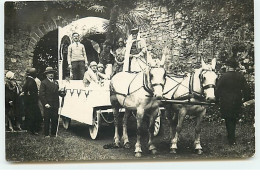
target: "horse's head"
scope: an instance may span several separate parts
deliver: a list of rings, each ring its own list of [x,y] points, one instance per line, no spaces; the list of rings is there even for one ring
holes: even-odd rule
[[[147,77],[148,86],[151,91],[151,92],[156,99],[162,99],[163,95],[163,90],[165,85],[166,79],[166,72],[164,68],[160,67],[149,67],[149,68],[146,73]]]
[[[202,59],[202,67],[200,70],[200,72],[199,77],[202,90],[202,92],[205,97],[206,101],[211,102],[215,101],[215,93],[214,93],[216,82],[218,76],[215,71],[216,59],[213,59],[212,62],[212,64],[205,64],[205,63]]]

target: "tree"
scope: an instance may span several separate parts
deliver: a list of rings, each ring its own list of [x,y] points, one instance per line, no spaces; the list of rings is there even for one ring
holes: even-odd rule
[[[102,50],[100,56],[100,62],[104,64],[111,63],[112,63],[110,57],[110,52],[111,48],[115,45],[115,40],[119,38],[123,34],[128,34],[129,29],[133,26],[137,25],[146,24],[147,20],[146,15],[146,11],[143,9],[135,9],[138,0],[133,1],[125,0],[114,0],[110,2],[112,3],[107,3],[107,0],[100,0],[97,4],[93,4],[89,9],[93,10],[97,12],[105,12],[105,9],[111,9],[110,14],[110,20],[107,29],[106,39],[103,45]],[[113,8],[109,8],[107,7],[112,7]]]

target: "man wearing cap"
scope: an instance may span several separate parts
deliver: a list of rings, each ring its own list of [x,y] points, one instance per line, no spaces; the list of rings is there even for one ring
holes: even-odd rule
[[[120,46],[116,49],[115,54],[113,52],[112,55],[114,56],[115,60],[113,67],[113,75],[115,75],[117,73],[122,71],[123,69],[123,65],[124,61],[125,53],[126,50],[124,46],[124,42],[123,38],[119,38],[118,42],[118,46]]]
[[[109,78],[105,73],[104,69],[104,65],[101,63],[100,62],[97,66],[97,74],[99,78],[99,81],[104,80],[108,80]]]
[[[146,55],[147,57],[147,52],[146,43],[144,39],[139,36],[138,32],[139,32],[138,28],[135,28],[131,30],[131,34],[128,38],[126,46],[125,58],[124,60],[123,71],[134,72],[139,72],[145,69],[147,64]]]
[[[244,98],[244,101],[248,101],[248,100],[250,96],[249,87],[244,76],[240,73],[235,71],[236,67],[237,69],[238,64],[234,58],[231,58],[227,63],[227,72],[222,75],[218,81],[216,87],[215,94],[216,98],[216,102],[220,104],[220,110],[222,118],[225,119],[228,141],[230,145],[234,145],[235,143],[235,135],[236,123],[238,120],[239,113],[241,112],[242,99]]]
[[[7,71],[5,77],[5,112],[6,124],[11,132],[14,132],[14,124],[17,129],[17,130],[21,130],[21,126],[22,118],[24,115],[22,100],[20,94],[21,96],[22,92],[20,85],[17,84],[15,76],[15,73],[11,72],[12,71]]]
[[[89,66],[91,68],[87,68],[89,69],[85,72],[83,80],[84,86],[86,87],[90,85],[90,83],[94,82],[94,83],[98,84],[99,82],[99,77],[97,73],[97,63],[94,61],[92,61]]]
[[[74,81],[75,80],[82,80],[85,72],[85,68],[87,67],[88,62],[86,54],[84,45],[79,42],[79,34],[77,33],[73,33],[72,36],[73,39],[73,43],[69,45],[68,50],[68,55],[67,57],[69,68],[72,69],[72,73]]]
[[[56,136],[58,121],[58,116],[59,100],[59,96],[63,97],[64,95],[65,97],[65,93],[63,90],[59,90],[59,86],[57,81],[54,80],[54,78],[55,70],[51,67],[47,67],[44,73],[46,74],[46,79],[45,79],[41,82],[39,96],[41,101],[44,108],[44,133],[45,137],[50,137],[49,135],[49,131],[50,121],[51,123],[51,136],[54,137]]]
[[[39,97],[38,96],[38,90],[37,85],[35,80],[36,76],[36,69],[34,68],[31,68],[27,69],[27,75],[25,83],[23,87],[24,98],[25,112],[25,116],[27,123],[28,130],[33,134],[37,136],[40,129],[41,115],[40,110],[38,104]]]

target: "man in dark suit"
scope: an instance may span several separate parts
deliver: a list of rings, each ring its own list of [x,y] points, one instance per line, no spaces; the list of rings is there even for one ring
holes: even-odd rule
[[[40,123],[42,119],[41,116],[40,110],[38,104],[38,98],[39,100],[38,93],[38,89],[35,81],[36,73],[36,69],[34,68],[29,68],[31,69],[27,69],[27,74],[26,81],[23,87],[24,98],[25,112],[25,116],[28,130],[33,134],[38,135],[38,133],[40,129]]]
[[[58,82],[54,80],[54,78],[55,70],[51,67],[47,67],[44,73],[45,73],[47,78],[45,79],[41,82],[39,96],[41,101],[44,108],[44,133],[45,137],[50,137],[49,135],[49,131],[50,121],[51,123],[51,136],[54,137],[56,136],[57,127],[58,123],[58,116],[59,100],[59,96],[65,96],[65,92],[64,91],[60,91],[59,88]]]
[[[221,115],[225,120],[227,132],[228,134],[228,140],[230,145],[234,145],[235,143],[235,135],[236,123],[238,119],[242,104],[243,98],[245,102],[246,101],[248,100],[250,96],[249,87],[244,76],[240,73],[235,71],[238,65],[234,57],[228,61],[226,65],[227,65],[227,72],[221,76],[217,83],[216,89],[215,91],[216,101],[219,102]]]

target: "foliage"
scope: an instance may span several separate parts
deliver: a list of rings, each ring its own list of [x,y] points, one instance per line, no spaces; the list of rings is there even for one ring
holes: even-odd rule
[[[100,62],[104,64],[108,63],[112,63],[110,61],[110,50],[112,45],[114,41],[115,35],[116,23],[119,11],[118,12],[119,7],[116,5],[112,8],[111,12],[109,24],[108,29],[106,35],[106,39],[103,46],[103,49],[100,56]]]

